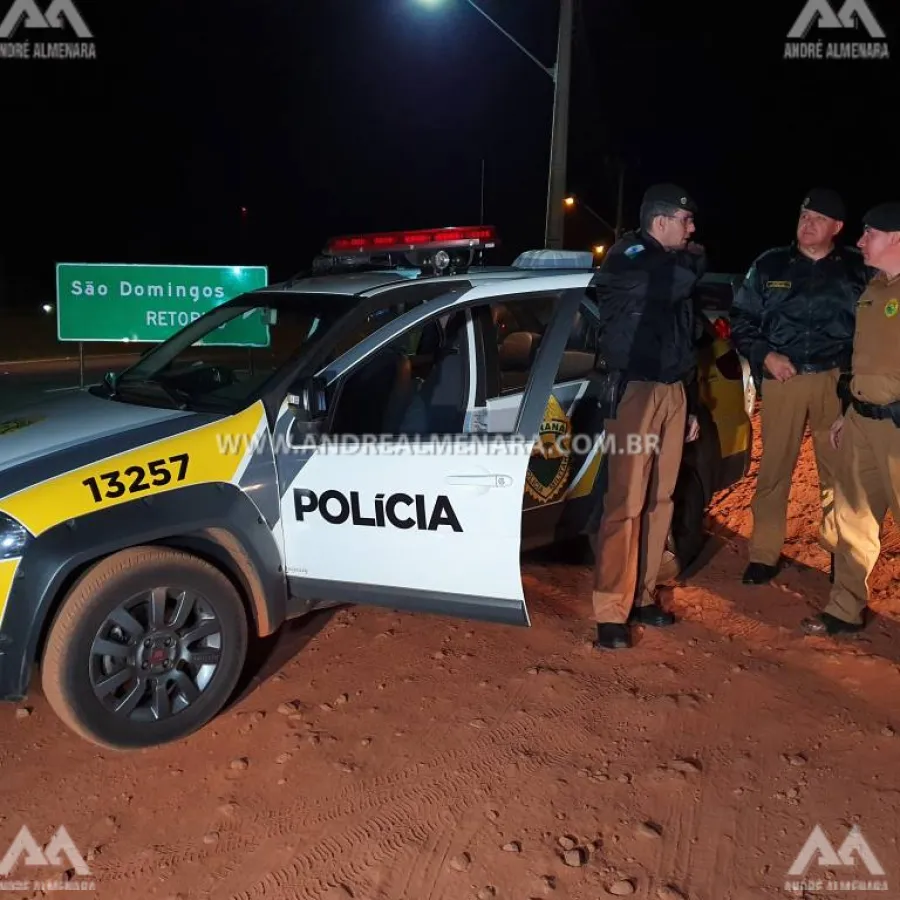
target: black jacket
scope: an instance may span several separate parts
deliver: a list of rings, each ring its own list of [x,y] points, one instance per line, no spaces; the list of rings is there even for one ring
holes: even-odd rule
[[[628,233],[612,247],[592,282],[595,287],[601,323],[599,338],[600,355],[608,370],[622,373],[626,379],[669,383],[684,382],[688,390],[689,411],[697,413],[694,288],[706,269],[706,258],[702,252],[669,251],[650,236],[638,231]]]
[[[804,367],[808,370],[849,369],[854,335],[856,302],[874,273],[864,262],[861,254],[854,248],[837,247],[825,258],[815,261],[802,254],[795,244],[766,251],[755,260],[736,295],[731,311],[732,338],[740,354],[749,361],[752,373],[757,379],[765,375],[763,361],[770,350],[787,356],[797,369]]]

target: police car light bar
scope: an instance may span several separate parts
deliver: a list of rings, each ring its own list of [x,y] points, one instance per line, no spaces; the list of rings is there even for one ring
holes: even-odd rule
[[[468,248],[494,248],[497,243],[497,235],[495,226],[472,226],[410,231],[404,231],[342,236],[331,238],[326,246],[325,253],[331,255],[345,255],[353,253],[392,252],[439,249]]]

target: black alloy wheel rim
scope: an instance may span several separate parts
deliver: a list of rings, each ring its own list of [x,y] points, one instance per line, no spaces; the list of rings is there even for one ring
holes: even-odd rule
[[[220,665],[223,642],[222,625],[212,603],[198,592],[173,587],[157,587],[130,598],[119,605],[110,613],[96,633],[90,649],[89,672],[93,694],[107,712],[134,722],[156,722],[168,719],[193,705],[209,686]]]

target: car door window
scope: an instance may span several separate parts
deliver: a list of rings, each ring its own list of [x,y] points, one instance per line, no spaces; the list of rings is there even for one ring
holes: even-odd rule
[[[432,316],[360,361],[339,380],[334,391],[334,412],[330,431],[337,436],[409,436],[459,434],[465,430],[472,381],[470,369],[469,314],[462,309],[440,316]]]
[[[585,455],[572,454],[572,439],[591,403],[581,403],[595,366],[596,324],[588,309],[580,308],[571,321],[566,323],[567,333],[565,347],[555,370],[552,393],[545,408],[526,476],[525,511],[561,502]],[[497,434],[510,433],[514,429],[536,356],[554,316],[554,296],[537,294],[520,297],[501,297],[494,300],[477,320],[485,361],[484,415],[488,432]]]
[[[482,344],[485,370],[483,398],[488,421],[487,427],[490,432],[509,432],[513,427],[522,396],[532,371],[535,359],[554,312],[554,297],[548,293],[520,297],[501,297],[489,302],[477,317],[480,340]],[[580,310],[571,324],[570,333],[554,379],[554,385],[585,380],[594,369],[593,324]]]
[[[488,305],[494,333],[485,334],[486,358],[490,367],[488,371],[487,399],[523,391],[528,380],[535,358],[553,311],[552,297],[537,295],[522,299],[501,297]]]

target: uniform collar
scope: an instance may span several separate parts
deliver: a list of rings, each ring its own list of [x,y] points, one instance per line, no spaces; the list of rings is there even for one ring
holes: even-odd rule
[[[795,238],[790,245],[791,262],[803,261],[816,262],[806,255],[801,252],[797,241]],[[819,261],[827,260],[842,261],[844,257],[843,254],[843,249],[839,244],[835,244],[829,253]]]
[[[876,282],[886,286],[890,286],[900,282],[900,273],[892,277],[888,276],[888,274],[882,270],[878,270],[873,280]]]
[[[638,239],[642,241],[648,248],[648,249],[657,250],[661,252],[671,252],[668,248],[664,247],[660,242],[649,234],[642,230],[636,232]]]

